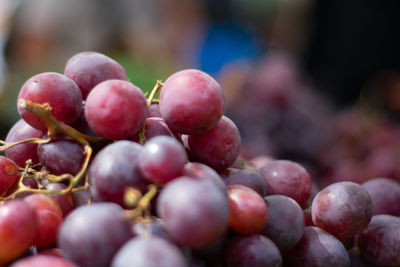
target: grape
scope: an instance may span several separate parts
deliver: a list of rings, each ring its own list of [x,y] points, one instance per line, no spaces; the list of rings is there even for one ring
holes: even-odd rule
[[[157,201],[157,211],[159,216],[163,219],[166,229],[170,236],[180,244],[192,247],[203,247],[209,245],[214,242],[223,234],[227,227],[228,219],[228,201],[226,193],[222,192],[220,188],[210,181],[195,179],[188,177],[180,177],[168,183],[162,191]]]
[[[221,88],[217,82],[209,75],[198,70],[189,69],[180,71],[170,76],[163,85],[160,96],[160,112],[170,129],[175,132],[192,135],[204,133],[217,125],[224,111],[225,105],[225,99]]]
[[[82,95],[77,85],[70,79],[64,75],[52,72],[44,72],[36,75],[27,80],[22,87],[19,93],[17,104],[20,99],[28,100],[33,102],[42,104],[47,103],[51,105],[51,114],[57,119],[67,124],[71,124],[75,122],[81,113],[82,107]],[[48,128],[42,120],[22,107],[18,104],[18,111],[22,118],[30,125],[35,128],[44,131]]]
[[[15,162],[3,156],[0,156],[0,195],[4,192],[14,184],[18,179],[18,167]]]
[[[34,245],[40,248],[48,247],[56,243],[59,227],[61,226],[63,219],[63,213],[60,207],[57,202],[48,196],[41,194],[34,194],[26,197],[23,199],[37,211],[38,218],[37,235],[35,240]]]
[[[73,201],[76,207],[79,207],[88,204],[88,203],[90,199],[90,191],[88,190],[80,190],[73,193]]]
[[[187,266],[183,254],[176,247],[165,240],[154,236],[150,236],[148,237],[136,237],[127,242],[118,252],[112,262],[111,267],[127,267],[125,266],[134,267],[183,267]]]
[[[303,236],[297,244],[284,258],[285,266],[291,266],[295,267],[299,266],[306,267],[350,267],[350,262],[349,255],[342,243],[333,236],[318,227],[309,226],[305,228]]]
[[[32,160],[32,164],[36,164],[39,163],[37,152],[38,144],[20,144],[6,150],[5,153],[7,157],[14,161],[17,165],[21,167],[25,167],[26,161],[30,159]],[[30,138],[41,138],[44,136],[44,132],[32,127],[28,124],[22,119],[19,119],[13,126],[9,131],[5,140],[5,141],[10,143],[15,142],[21,141]]]
[[[123,67],[119,63],[112,59],[100,53],[94,52],[82,52],[75,55],[68,60],[65,67],[64,74],[75,82],[79,86],[84,100],[91,90],[98,84],[104,81],[112,79],[125,80],[127,79],[126,73]]]
[[[257,169],[258,171],[265,180],[267,185],[267,195],[281,194],[292,198],[303,208],[305,207],[310,195],[311,191],[311,180],[309,175],[307,171],[300,165],[294,162],[285,160],[273,160],[266,163]]]
[[[281,195],[272,195],[264,198],[267,204],[268,210],[268,221],[261,233],[270,238],[279,248],[283,254],[293,248],[298,243],[304,232],[305,222],[303,216],[303,212],[300,206],[291,198]]]
[[[369,261],[379,266],[400,266],[400,218],[390,215],[376,215],[373,216],[369,225],[358,237],[357,241],[361,254]]]
[[[232,185],[227,187],[229,199],[229,226],[236,231],[242,234],[247,235],[251,235],[259,232],[263,229],[266,224],[268,216],[268,209],[266,204],[262,197],[257,193],[253,190],[247,187],[240,185]]]
[[[253,235],[251,236],[241,236],[237,237],[230,243],[227,254],[226,259],[228,267],[277,267],[282,266],[282,258],[280,253],[276,245],[268,238],[264,236],[260,235]]]
[[[156,218],[158,219],[153,220],[150,222],[139,222],[133,225],[133,233],[136,235],[141,235],[146,236],[151,235],[159,237],[165,239],[170,242],[173,242],[173,239],[170,237],[165,228],[165,225],[162,219]]]
[[[43,144],[38,145],[38,154],[40,163],[50,172],[55,175],[59,175],[68,173],[72,175],[76,175],[81,170],[84,159],[84,150],[81,144],[74,140],[70,138],[63,135],[55,135],[50,142]]]
[[[91,128],[99,135],[109,139],[120,140],[132,137],[139,132],[148,114],[148,109],[145,96],[141,90],[130,82],[121,80],[107,80],[97,85],[90,93],[87,98],[85,108],[85,116]]]
[[[160,111],[160,109],[159,104],[155,103],[154,103],[149,106],[149,117],[162,117]]]
[[[34,208],[24,201],[19,199],[17,200],[10,200],[0,206],[0,266],[16,258],[24,253],[34,242],[36,238],[37,224],[37,214]]]
[[[275,160],[272,157],[264,155],[259,156],[255,157],[250,160],[250,163],[256,166],[257,167],[261,167],[265,164],[271,162],[269,161]]]
[[[226,192],[226,186],[224,182],[217,172],[211,168],[204,164],[200,163],[193,162],[189,162],[185,164],[183,171],[183,175],[186,176],[202,180],[207,180],[211,181],[217,185],[223,192]]]
[[[175,138],[166,136],[157,136],[148,141],[144,146],[142,151],[139,156],[139,167],[145,178],[152,182],[157,183],[164,184],[177,177],[182,175],[183,168],[187,161],[187,155],[185,149],[182,144],[178,142]]]
[[[70,213],[75,207],[75,205],[73,195],[70,191],[69,193],[59,194],[49,194],[49,196],[57,202],[61,208],[63,213],[64,217]],[[67,188],[66,184],[60,183],[49,183],[45,185],[45,189],[52,191],[60,191]]]
[[[77,267],[79,266],[65,259],[58,257],[50,255],[34,255],[24,258],[23,258],[13,263],[10,267]]]
[[[146,119],[145,124],[145,136],[146,140],[148,140],[156,136],[162,135],[174,137],[174,135],[168,127],[164,120],[162,118],[156,117],[150,117]]]
[[[262,196],[263,198],[266,194],[266,183],[264,179],[255,171],[245,170],[239,170],[229,175],[227,179],[225,181],[226,185],[228,185],[239,184],[247,187],[252,189]]]
[[[123,244],[132,237],[131,227],[128,220],[126,219],[122,208],[114,203],[95,203],[79,207],[71,212],[62,225],[58,237],[58,244],[64,253],[66,258],[74,262],[81,267],[108,267],[113,257]]]
[[[356,183],[350,182],[339,182],[330,185],[319,192],[313,200],[311,210],[313,223],[318,227],[321,228],[340,239],[351,237],[361,232],[368,224],[371,219],[373,210],[371,198],[366,190]]]
[[[239,132],[235,124],[230,119],[223,115],[221,119],[214,128],[204,133],[196,135],[188,135],[189,156],[192,161],[200,162],[218,170],[225,169],[235,162],[239,154],[239,149],[241,140]]]
[[[127,187],[135,187],[143,191],[145,190],[148,183],[145,180],[139,170],[138,164],[139,156],[142,150],[142,146],[133,142],[124,140],[110,144],[97,153],[89,167],[88,173],[90,185],[90,189],[92,193],[94,201],[108,201],[123,205],[124,193]]]
[[[373,205],[373,215],[382,214],[388,214],[398,216],[400,216],[400,205],[394,205],[394,203],[400,203],[400,184],[393,180],[386,178],[376,178],[366,182],[361,185],[368,192],[371,197]]]
[[[98,137],[98,133],[97,135],[92,128],[89,125],[85,116],[84,110],[82,110],[81,114],[78,118],[71,126],[78,131],[84,134],[89,136]]]

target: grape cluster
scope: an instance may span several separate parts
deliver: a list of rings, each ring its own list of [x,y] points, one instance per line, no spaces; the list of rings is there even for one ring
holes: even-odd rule
[[[15,267],[35,266],[96,267],[267,266],[324,266],[400,266],[400,185],[391,179],[378,178],[361,185],[351,182],[336,182],[318,191],[305,167],[293,161],[279,160],[264,156],[246,160],[240,156],[241,137],[235,123],[224,115],[225,101],[220,85],[208,74],[192,69],[180,71],[172,75],[163,83],[158,81],[148,96],[128,80],[124,69],[119,63],[104,55],[85,51],[74,56],[67,62],[64,74],[49,72],[33,76],[22,86],[17,102],[21,119],[10,130],[0,148],[7,156],[0,156],[0,264]]]

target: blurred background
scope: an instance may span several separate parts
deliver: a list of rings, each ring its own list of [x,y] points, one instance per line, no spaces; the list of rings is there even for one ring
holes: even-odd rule
[[[16,108],[16,100],[20,87],[30,76],[47,71],[63,72],[66,61],[80,51],[97,51],[112,57],[125,67],[130,80],[144,91],[150,90],[158,79],[163,80],[176,71],[186,68],[198,68],[210,74],[221,83],[227,99],[226,113],[238,126],[243,139],[242,157],[249,159],[262,155],[295,160],[301,163],[311,172],[314,179],[322,186],[326,181],[349,180],[362,182],[378,175],[400,180],[400,75],[399,0],[338,0],[332,1],[310,0],[59,0],[0,0],[0,136],[3,141],[8,130],[19,118]]]

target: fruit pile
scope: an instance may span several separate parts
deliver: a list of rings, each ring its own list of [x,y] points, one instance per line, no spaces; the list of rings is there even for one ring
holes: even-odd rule
[[[317,192],[313,188],[314,183],[306,169],[296,162],[262,156],[247,160],[240,156],[241,137],[235,123],[224,115],[225,101],[221,87],[210,75],[197,70],[183,70],[172,75],[163,83],[158,80],[153,90],[146,95],[127,79],[125,71],[119,63],[104,55],[92,52],[84,52],[73,56],[66,64],[64,75],[52,72],[42,73],[32,77],[22,86],[17,102],[21,119],[10,130],[5,141],[1,141],[0,151],[5,151],[6,157],[0,155],[0,265],[13,267],[36,266],[86,267],[211,266],[400,266],[400,185],[394,180],[383,178],[372,179],[362,185],[347,181],[334,183]]]

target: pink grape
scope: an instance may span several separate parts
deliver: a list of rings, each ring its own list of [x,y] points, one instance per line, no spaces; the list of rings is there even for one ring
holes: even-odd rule
[[[205,73],[198,70],[191,69],[180,71],[170,76],[163,85],[160,96],[160,113],[167,124],[172,131],[184,134],[201,134],[213,128],[219,121],[224,111],[225,105],[224,95],[220,86],[212,77]]]
[[[67,260],[60,257],[49,255],[34,255],[32,256],[31,256],[20,259],[12,264],[10,267],[63,267],[78,267],[78,265],[77,265],[72,262]]]
[[[18,167],[15,162],[3,156],[0,156],[0,195],[4,192],[14,184],[18,179],[19,175],[18,171]]]

